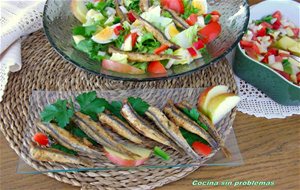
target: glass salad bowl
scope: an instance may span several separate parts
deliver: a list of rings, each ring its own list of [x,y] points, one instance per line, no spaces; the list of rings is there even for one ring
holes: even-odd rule
[[[148,73],[136,75],[120,73],[106,70],[101,67],[101,62],[90,59],[88,55],[74,48],[72,37],[72,28],[81,24],[80,23],[71,12],[70,5],[71,0],[47,0],[44,11],[43,20],[44,29],[47,37],[50,43],[53,47],[63,58],[81,68],[94,74],[117,80],[142,81],[146,81],[166,79],[177,77],[192,73],[205,67],[221,59],[235,47],[243,35],[247,27],[249,19],[249,8],[247,0],[221,0],[207,0],[208,12],[216,10],[222,15],[219,22],[222,27],[222,31],[218,38],[208,44],[207,44],[205,53],[202,53],[202,58],[196,59],[189,64],[179,65],[175,65],[168,69],[166,74],[158,74]]]

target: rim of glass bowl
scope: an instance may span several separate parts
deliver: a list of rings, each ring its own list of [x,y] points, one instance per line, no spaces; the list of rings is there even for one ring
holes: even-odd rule
[[[168,76],[157,77],[137,78],[129,78],[114,76],[99,72],[96,72],[92,70],[86,68],[82,66],[74,60],[72,59],[57,47],[49,33],[47,23],[45,17],[46,19],[46,14],[48,7],[48,1],[50,1],[51,0],[47,0],[44,7],[43,14],[43,28],[47,38],[49,42],[56,52],[62,56],[63,58],[77,67],[81,69],[90,73],[110,79],[114,80],[131,81],[137,82],[154,81],[164,80],[171,79],[184,76],[191,74],[208,66],[218,61],[224,57],[236,47],[243,36],[245,31],[247,30],[250,17],[250,7],[248,1],[249,0],[243,0],[246,7],[246,21],[243,27],[241,32],[240,30],[240,35],[232,45],[232,46],[225,51],[219,56],[213,59],[212,61],[194,69],[180,73],[173,74]],[[197,60],[197,59],[193,61],[193,62]]]

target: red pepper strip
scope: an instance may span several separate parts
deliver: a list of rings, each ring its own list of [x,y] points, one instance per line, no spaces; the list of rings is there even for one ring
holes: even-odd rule
[[[169,46],[164,44],[165,45],[162,45],[156,49],[154,50],[154,54],[160,54],[169,48]]]

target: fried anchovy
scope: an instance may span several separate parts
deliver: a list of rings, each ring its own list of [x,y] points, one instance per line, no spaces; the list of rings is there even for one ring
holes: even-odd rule
[[[149,118],[156,124],[161,131],[171,139],[191,157],[196,160],[200,160],[200,156],[196,153],[193,150],[186,141],[184,137],[182,135],[180,131],[178,126],[176,126],[173,122],[168,119],[164,113],[157,108],[155,107],[149,107],[149,108],[145,113],[147,116]]]
[[[137,14],[133,12],[132,12],[134,16],[144,27],[148,32],[152,33],[155,38],[162,44],[167,45],[171,48],[174,49],[178,49],[181,48],[177,45],[168,40],[164,34],[158,29],[147,21],[141,17]]]
[[[52,137],[60,144],[64,146],[69,149],[84,153],[94,155],[101,156],[101,153],[96,151],[97,150],[92,149],[85,144],[79,140],[69,132],[66,130],[57,126],[57,125],[52,123],[44,124],[40,122],[38,122],[36,123],[39,128],[45,131]]]
[[[116,151],[127,155],[133,158],[139,158],[139,155],[136,154],[130,151],[124,146],[116,141],[111,135],[104,130],[100,124],[94,121],[88,116],[82,113],[78,112],[77,112],[73,115],[75,116],[73,120],[78,126],[80,128],[89,136],[95,140],[97,142],[102,145],[110,148]]]
[[[215,150],[218,146],[215,140],[201,127],[195,122],[186,116],[186,115],[176,108],[171,100],[169,100],[163,111],[171,121],[172,121],[177,125],[180,127],[182,127],[188,131],[193,133],[196,134],[204,139],[205,139]]]
[[[171,14],[172,17],[175,24],[179,27],[183,29],[188,29],[190,27],[187,22],[183,19],[174,11],[170,9],[164,8],[164,10]]]
[[[131,128],[131,126],[125,122],[121,120],[117,117],[116,116],[104,113],[102,113],[98,115],[98,117],[99,121],[104,125],[108,126],[109,127],[115,132],[125,138],[137,144],[142,144],[143,142],[143,140],[136,131]]]
[[[118,53],[127,55],[129,60],[136,62],[146,62],[157,61],[171,59],[178,59],[178,57],[173,55],[166,54],[162,54],[156,55],[157,54],[140,53],[128,52],[120,50],[113,46],[110,46],[108,50],[108,51],[110,54],[114,53]]]
[[[229,158],[231,157],[231,153],[230,152],[225,146],[225,144],[223,140],[218,133],[216,128],[214,124],[201,112],[198,110],[200,114],[199,119],[200,122],[204,124],[208,127],[208,132],[211,136],[219,145],[222,151],[227,158]],[[183,101],[175,105],[176,107],[182,110],[186,108],[187,109],[191,110],[193,107],[187,101]]]
[[[115,8],[116,6],[116,11],[117,15],[121,18],[121,22],[127,21],[128,23],[129,21],[127,17],[122,11],[120,8],[119,1],[120,0],[114,0]],[[122,1],[121,2],[122,4]]]
[[[160,132],[153,128],[151,124],[146,120],[138,115],[133,109],[130,104],[126,103],[122,106],[121,113],[131,126],[135,128],[138,132],[148,138],[160,143],[168,146],[176,150],[176,144],[174,147],[174,143],[169,140],[168,138],[161,134],[160,133]]]
[[[141,10],[145,12],[146,11],[149,9],[150,5],[150,0],[140,0],[140,1],[139,5]]]
[[[52,162],[67,163],[84,165],[90,167],[94,166],[93,165],[92,161],[68,154],[58,150],[50,148],[44,148],[33,146],[30,149],[30,153],[31,157],[35,160],[41,161]]]

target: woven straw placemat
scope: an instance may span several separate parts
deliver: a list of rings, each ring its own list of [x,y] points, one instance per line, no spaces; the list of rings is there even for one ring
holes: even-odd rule
[[[23,140],[23,132],[27,126],[27,121],[30,106],[29,99],[33,90],[56,91],[110,90],[118,89],[153,88],[197,88],[220,84],[224,84],[229,86],[232,92],[236,92],[237,89],[230,66],[226,60],[224,59],[202,70],[190,75],[169,80],[148,82],[142,82],[114,81],[90,74],[68,63],[59,56],[51,47],[42,31],[38,31],[26,39],[22,45],[22,55],[23,67],[20,72],[10,74],[9,79],[3,100],[0,104],[0,128],[11,147],[21,157],[28,162],[31,160],[27,155],[21,152]],[[58,173],[47,173],[47,175],[65,183],[71,184],[75,186],[82,186],[82,189],[152,189],[180,179],[198,169],[198,167],[188,167],[190,168],[168,169],[148,169],[124,171],[104,171],[82,172]],[[230,131],[235,115],[235,109],[225,121],[228,127]],[[39,169],[35,163],[29,163],[33,168]]]

